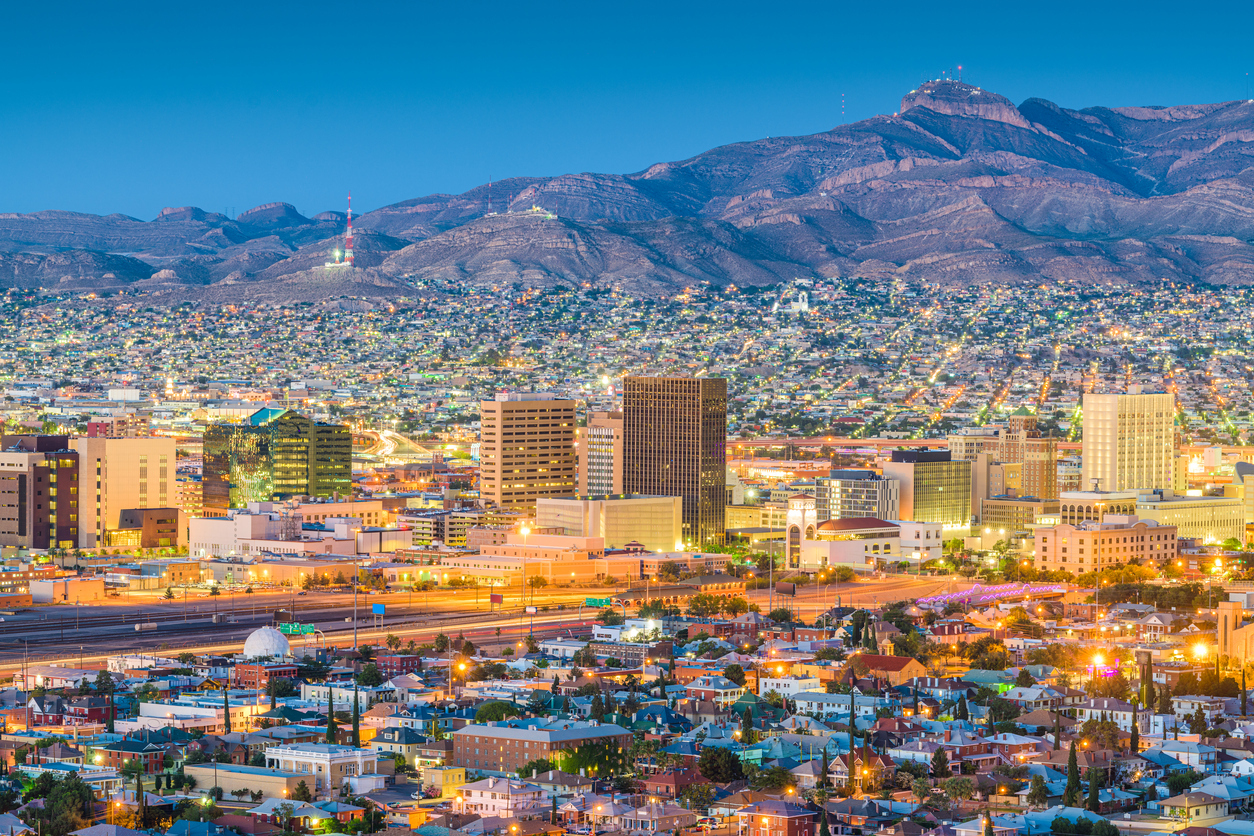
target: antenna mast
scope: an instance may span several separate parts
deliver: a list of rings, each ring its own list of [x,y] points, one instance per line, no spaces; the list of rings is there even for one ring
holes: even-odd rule
[[[352,268],[354,264],[353,239],[352,225],[351,202],[351,191],[348,196],[347,229],[345,243],[345,263]]]

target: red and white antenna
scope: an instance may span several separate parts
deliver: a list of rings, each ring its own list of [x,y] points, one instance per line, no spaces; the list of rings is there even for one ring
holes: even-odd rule
[[[345,262],[348,266],[352,267],[354,263],[352,223],[351,204],[351,191],[348,196],[348,203],[347,226],[345,245]]]

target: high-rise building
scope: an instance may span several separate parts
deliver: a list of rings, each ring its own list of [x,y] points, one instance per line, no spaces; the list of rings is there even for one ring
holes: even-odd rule
[[[1083,445],[1081,487],[1085,490],[1109,491],[1169,489],[1175,486],[1175,440],[1174,431],[1175,397],[1171,394],[1141,394],[1137,386],[1128,394],[1085,394],[1083,398]]]
[[[0,545],[31,549],[74,548],[79,545],[79,455],[70,448],[68,436],[38,435],[4,436],[0,444]]]
[[[135,438],[80,437],[72,440],[72,446],[78,452],[80,464],[80,485],[79,546],[86,548],[102,548],[110,544],[111,532],[120,529],[123,511],[134,509],[170,508],[177,503],[175,440],[161,437]]]
[[[480,495],[486,501],[502,507],[533,509],[537,498],[575,495],[577,491],[577,458],[575,446],[576,402],[546,393],[508,393],[480,403]]]
[[[321,423],[289,410],[267,408],[259,410],[239,424],[213,424],[205,430],[203,448],[202,505],[205,515],[224,516],[228,509],[245,507],[251,502],[264,502],[302,496],[317,497],[349,496],[351,492],[351,434],[347,426]]]
[[[590,412],[587,418],[580,445],[579,492],[585,495],[611,495],[623,493],[623,412]]]
[[[815,509],[818,520],[870,517],[886,520],[899,518],[900,482],[868,470],[834,470],[829,477],[820,477],[815,480]]]
[[[658,496],[681,496],[683,540],[696,546],[721,543],[724,537],[726,482],[727,390],[726,379],[628,377],[624,381],[624,447],[623,480],[625,493]]]
[[[1042,437],[1037,427],[1037,416],[1024,407],[1008,416],[1005,426],[975,428],[947,438],[947,446],[955,460],[978,462],[980,454],[989,454],[989,465],[1016,466],[1018,486],[1014,492],[1019,495],[1032,496],[1044,499],[1056,499],[1058,495],[1057,439]],[[998,495],[1007,492],[1004,485],[1000,487],[991,487],[988,495]],[[977,488],[975,498],[977,502],[986,496]]]
[[[87,427],[87,437],[125,438],[146,437],[151,435],[149,418],[129,413],[115,416],[100,416],[89,419]]]
[[[971,484],[971,461],[953,461],[949,450],[893,450],[890,461],[883,466],[883,477],[899,480],[900,486],[900,519],[921,522],[941,523],[947,534],[969,529],[972,513]]]

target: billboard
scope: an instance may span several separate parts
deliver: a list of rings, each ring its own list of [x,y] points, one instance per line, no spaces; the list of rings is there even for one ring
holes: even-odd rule
[[[775,590],[778,594],[791,596],[795,597],[796,593],[796,586],[794,583],[784,582],[777,582],[775,586]]]
[[[381,603],[373,603],[372,606],[372,613],[375,615],[381,616],[385,615],[385,609],[386,605]]]
[[[538,612],[538,608],[535,606],[527,606],[525,609],[525,613],[534,615]]]
[[[490,596],[490,603],[495,604],[503,604],[503,594],[493,593]]]

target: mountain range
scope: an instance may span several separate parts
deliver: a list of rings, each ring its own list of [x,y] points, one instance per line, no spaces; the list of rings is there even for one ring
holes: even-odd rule
[[[354,218],[356,270],[323,267],[343,243],[345,214],[331,211],[307,217],[285,202],[262,205],[233,218],[191,207],[165,209],[152,221],[58,211],[0,215],[0,286],[64,291],[142,289],[169,299],[310,299],[328,296],[396,296],[424,287],[580,284],[662,295],[691,285],[766,284],[809,276],[899,277],[929,283],[1033,283],[1045,278],[1066,282],[1254,284],[1254,100],[1183,106],[1067,109],[1035,97],[1020,104],[968,84],[946,80],[927,83],[903,97],[898,111],[807,136],[777,137],[722,146],[684,161],[659,163],[629,175],[587,173],[510,179],[454,195],[436,194],[387,206]]]

